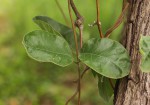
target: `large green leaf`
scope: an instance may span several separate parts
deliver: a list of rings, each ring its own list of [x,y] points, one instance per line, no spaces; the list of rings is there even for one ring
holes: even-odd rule
[[[75,48],[74,39],[74,37],[72,29],[60,23],[59,23],[56,21],[46,16],[37,16],[33,18],[33,20],[40,28],[49,32],[52,33],[59,35],[62,35],[70,45],[72,48]]]
[[[27,52],[30,57],[38,61],[43,62],[51,62],[55,64],[63,67],[68,65],[72,63],[73,59],[72,57],[72,53],[67,42],[61,37],[57,35],[53,34],[50,33],[45,31],[39,30],[31,32],[26,35],[25,36],[23,40],[23,44],[26,49]]]
[[[79,57],[79,59],[83,62],[88,66],[94,70],[98,73],[104,76],[111,78],[118,79],[116,78],[121,78],[129,74],[130,60],[128,54],[126,50],[121,44],[116,41],[106,38],[100,39],[92,38],[94,39],[90,39],[87,43],[84,44],[82,49],[81,50]]]
[[[142,71],[145,72],[150,72],[150,36],[141,36],[139,47],[140,47],[140,52],[142,56],[141,65],[140,66]]]
[[[105,103],[109,103],[110,100],[113,94],[114,93],[112,88],[109,82],[109,79],[105,77],[101,77],[101,75],[98,80],[98,85],[100,97],[102,98]]]

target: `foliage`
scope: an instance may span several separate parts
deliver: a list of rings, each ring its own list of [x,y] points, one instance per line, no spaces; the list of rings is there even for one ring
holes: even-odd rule
[[[38,103],[39,97],[46,93],[51,94],[50,99],[54,100],[55,105],[64,105],[67,96],[68,96],[73,92],[72,89],[74,87],[65,87],[66,83],[61,85],[65,80],[71,79],[66,73],[70,73],[72,78],[76,75],[74,68],[70,66],[66,68],[60,68],[50,63],[49,64],[45,63],[39,63],[29,59],[26,54],[21,43],[23,35],[27,32],[38,28],[32,23],[31,18],[37,15],[47,15],[56,20],[64,24],[66,24],[62,17],[56,5],[54,0],[43,0],[45,1],[37,0],[12,0],[14,1],[6,0],[0,0],[0,18],[3,22],[0,21],[1,25],[0,26],[0,85],[1,89],[0,93],[1,101],[2,105],[6,104],[5,102],[9,101],[12,97],[16,97],[21,103],[25,103],[21,100],[26,97],[30,99],[34,104],[39,105]],[[101,29],[105,32],[107,28],[111,26],[114,22],[119,14],[121,10],[121,2],[123,2],[119,0],[115,1],[105,0],[107,1],[102,1],[101,11],[108,11],[106,12],[102,12],[102,17],[101,17],[103,28]],[[78,5],[79,9],[84,16],[87,17],[85,21],[84,39],[85,43],[90,37],[98,37],[97,28],[93,27],[88,27],[88,24],[92,23],[95,18],[95,1],[87,0],[85,4],[90,5],[91,8],[87,8],[87,6],[83,6],[84,1],[75,1]],[[87,74],[86,79],[84,82],[84,87],[83,87],[86,92],[82,94],[83,104],[87,100],[91,101],[91,105],[100,105],[101,102],[97,96],[96,88],[93,87],[96,81],[92,78],[90,74]],[[112,38],[116,40],[120,39],[120,31],[121,27],[113,32]],[[68,15],[67,7],[65,6],[67,2],[62,0],[61,3],[66,14]],[[60,97],[60,92],[64,91],[65,89],[65,93]],[[115,3],[117,6],[117,8],[114,8]],[[6,30],[1,31],[3,27]],[[53,92],[53,88],[55,88],[55,92]],[[59,78],[54,78],[57,76]],[[112,13],[111,11],[115,11]],[[93,96],[92,98],[89,96]],[[2,23],[5,22],[5,24]]]
[[[145,72],[150,72],[150,36],[141,36],[140,43],[139,42],[140,52],[142,56],[141,66],[140,64],[140,66],[142,71]]]
[[[69,65],[72,60],[71,50],[69,47],[69,43],[68,45],[64,38],[60,33],[65,33],[69,31],[72,32],[70,29],[51,19],[43,16],[44,17],[39,16],[42,20],[38,21],[38,24],[36,20],[36,22],[44,31],[33,31],[25,35],[23,42],[24,45],[28,54],[31,58],[33,58],[38,61],[45,62],[51,62],[55,64],[63,67]],[[128,54],[124,47],[119,43],[113,40],[106,38],[99,39],[93,38],[88,41],[88,42],[84,44],[80,52],[79,59],[88,66],[95,71],[99,75],[101,75],[110,78],[118,79],[128,75],[129,72],[130,62]],[[108,81],[104,81],[104,85],[100,82],[98,82],[98,84],[100,91],[104,91],[107,93],[107,90],[103,87],[108,87],[109,85]],[[103,94],[104,93],[100,92],[101,97],[105,99],[105,103],[110,100],[111,100],[113,93]],[[67,42],[71,42],[70,40]],[[50,24],[53,23],[53,25]],[[105,77],[104,80],[106,80]],[[68,29],[70,30],[65,30]],[[72,36],[67,36],[70,37]],[[71,38],[66,38],[69,39]]]
[[[52,19],[46,16],[37,16],[33,18],[33,21],[42,29],[49,32],[49,33],[53,33],[58,35],[63,36],[68,43],[72,49],[75,49],[75,45],[74,40],[73,33],[72,29],[60,23],[59,23]]]
[[[98,39],[92,38],[94,39],[90,39],[87,43],[84,44],[82,50],[81,48],[80,57],[79,55],[80,60],[90,67],[98,73],[109,78],[115,78],[113,79],[121,78],[127,75],[128,75],[129,71],[130,63],[128,54],[124,47],[119,43],[113,40],[106,38]]]
[[[106,105],[112,102],[110,102],[113,98],[112,99],[113,96],[113,90],[109,82],[109,79],[105,77],[101,76],[98,76],[98,85],[100,97],[103,99]]]
[[[72,63],[73,59],[71,51],[67,42],[61,37],[60,36],[53,33],[50,33],[45,31],[37,30],[38,31],[33,31],[27,34],[24,38],[23,43],[27,51],[29,56],[38,61],[43,62],[51,62],[60,66],[66,66]]]

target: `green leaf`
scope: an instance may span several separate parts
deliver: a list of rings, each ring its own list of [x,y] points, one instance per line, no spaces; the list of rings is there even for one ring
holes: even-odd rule
[[[49,33],[49,32],[44,31],[40,30],[35,30],[37,31],[33,31],[25,35],[23,40],[23,44],[26,49],[27,52],[30,57],[38,61],[43,62],[51,62],[55,64],[63,67],[68,65],[72,63],[73,59],[72,57],[72,53],[67,42],[61,37],[57,35]]]
[[[101,98],[102,98],[105,103],[109,103],[110,100],[113,94],[113,90],[109,82],[109,79],[105,77],[100,77],[98,78],[98,82],[99,94]]]
[[[75,47],[74,41],[74,37],[72,29],[60,23],[59,23],[56,21],[46,16],[37,16],[33,18],[33,20],[40,28],[49,32],[52,33],[59,35],[62,35],[64,37],[71,47],[72,48],[74,49]]]
[[[79,59],[88,66],[94,70],[98,73],[109,78],[113,78],[116,79],[121,78],[129,74],[130,64],[130,60],[128,54],[126,50],[119,42],[106,38],[99,39],[93,38],[94,39],[90,39],[87,43],[86,42],[83,46],[79,55]]]
[[[141,64],[140,67],[143,72],[150,72],[150,36],[141,36],[140,43],[139,42],[140,52],[142,56]]]

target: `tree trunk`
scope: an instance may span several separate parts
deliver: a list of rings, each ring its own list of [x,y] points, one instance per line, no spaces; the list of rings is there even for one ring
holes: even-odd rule
[[[131,68],[129,76],[124,78],[120,80],[119,81],[116,85],[115,93],[114,98],[114,105],[150,105],[150,73],[142,73],[140,70],[139,66],[141,59],[141,57],[139,51],[139,43],[140,35],[150,35],[150,0],[127,0],[131,2],[130,3],[129,10],[128,11],[127,22],[125,30],[124,46],[128,51],[131,57]]]

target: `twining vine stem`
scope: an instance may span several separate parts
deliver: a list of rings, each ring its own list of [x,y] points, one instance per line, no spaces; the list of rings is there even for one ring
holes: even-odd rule
[[[75,25],[77,28],[78,26],[80,38],[80,48],[82,48],[83,42],[82,38],[83,40],[82,36],[83,38],[83,27],[84,19],[83,18],[77,9],[73,1],[74,0],[70,0],[70,4],[75,14],[77,19],[76,18]]]
[[[82,79],[84,75],[90,68],[87,66],[86,67],[81,74],[81,77],[80,78]],[[73,82],[75,83],[79,82],[78,81],[78,79]]]
[[[103,35],[101,27],[100,16],[100,11],[99,0],[96,0],[96,4],[97,14],[97,19],[96,24],[97,24],[100,36],[100,38],[103,38]]]
[[[114,30],[122,23],[123,19],[124,16],[127,9],[129,5],[128,1],[125,6],[124,6],[122,11],[119,17],[113,26],[109,29],[107,31],[105,35],[105,37],[109,37],[110,35],[113,31]]]
[[[71,98],[70,97],[66,103],[66,105],[68,105],[68,104],[76,95],[78,92],[78,105],[80,105],[81,90],[81,78],[80,74],[81,76],[80,69],[80,62],[78,57],[79,53],[78,42],[77,38],[76,29],[74,28],[78,27],[79,31],[80,39],[80,48],[82,48],[82,42],[83,28],[83,18],[78,11],[73,1],[74,0],[68,0],[68,6],[69,14],[71,21],[73,31],[74,35],[75,44],[76,48],[77,63],[78,75],[78,84],[76,92],[75,92]],[[74,24],[72,13],[71,10],[71,6],[77,18]]]
[[[79,52],[78,45],[77,36],[75,28],[75,24],[74,23],[72,14],[71,9],[71,5],[70,4],[71,0],[68,0],[68,6],[69,14],[71,22],[74,35],[75,44],[76,50],[77,61],[77,63],[79,59],[78,58],[79,53],[78,55]]]

